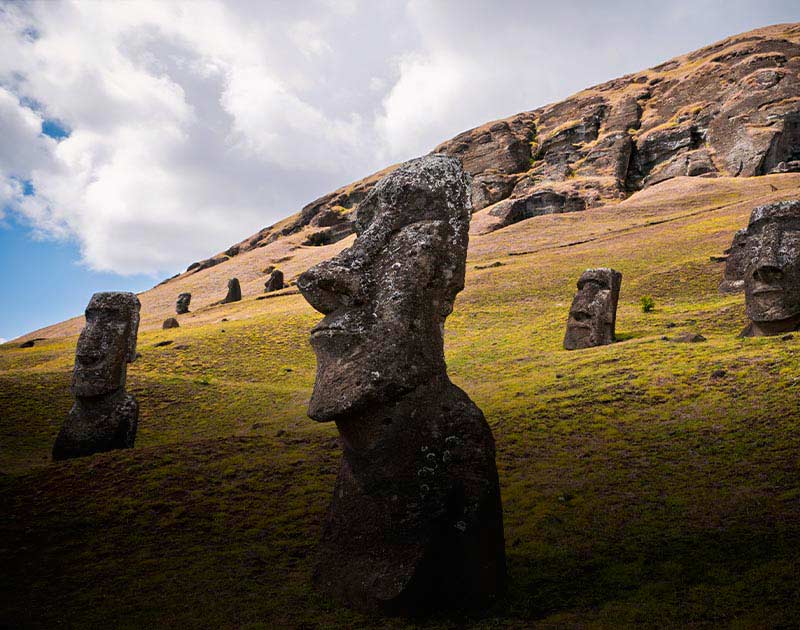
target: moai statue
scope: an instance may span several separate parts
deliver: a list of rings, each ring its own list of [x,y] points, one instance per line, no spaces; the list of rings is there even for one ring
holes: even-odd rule
[[[726,261],[723,280],[719,287],[719,293],[737,293],[743,291],[744,287],[744,273],[747,262],[746,253],[746,239],[747,229],[741,229],[735,233],[731,246],[727,253],[728,257]]]
[[[184,314],[189,312],[189,306],[191,299],[191,293],[181,293],[178,297],[176,304],[176,314]]]
[[[740,336],[770,336],[800,330],[800,200],[773,203],[755,208],[752,212],[747,230],[746,263],[744,278],[746,313],[750,322]]]
[[[282,272],[277,269],[273,269],[265,283],[265,293],[276,291],[284,288],[284,276]]]
[[[569,312],[566,335],[563,344],[565,349],[572,350],[610,344],[615,340],[615,326],[617,306],[622,277],[621,273],[609,268],[598,268],[585,270],[577,284],[578,290]]]
[[[319,590],[354,608],[391,614],[411,614],[432,607],[483,605],[504,588],[506,573],[502,513],[493,436],[480,409],[447,376],[443,347],[443,327],[458,292],[463,290],[470,215],[469,179],[456,159],[438,154],[410,161],[379,181],[357,208],[355,243],[332,259],[312,267],[298,278],[298,287],[309,303],[326,317],[311,330],[311,343],[317,358],[316,379],[308,411],[312,420],[337,423],[343,454],[331,504],[324,525],[313,580]]]
[[[223,304],[228,303],[239,301],[242,299],[242,296],[240,284],[237,278],[231,278],[228,282],[228,291],[226,296],[222,302]]]
[[[127,364],[135,360],[140,306],[139,300],[133,293],[117,292],[94,293],[85,311],[86,325],[78,338],[71,389],[75,401],[60,431],[53,448],[53,460],[63,460],[116,449],[133,447],[138,423],[138,406],[135,397],[125,392]]]

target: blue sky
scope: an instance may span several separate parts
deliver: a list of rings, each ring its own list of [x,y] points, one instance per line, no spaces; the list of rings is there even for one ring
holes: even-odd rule
[[[670,2],[507,0],[500,5],[480,0],[307,0],[295,3],[236,0],[101,2],[62,0],[4,3],[0,0],[0,165],[0,339],[9,339],[82,312],[92,292],[100,290],[141,291],[296,211],[314,198],[395,162],[426,153],[440,142],[478,124],[556,101],[590,85],[650,66],[734,34],[775,23],[800,21],[797,0],[674,0]]]

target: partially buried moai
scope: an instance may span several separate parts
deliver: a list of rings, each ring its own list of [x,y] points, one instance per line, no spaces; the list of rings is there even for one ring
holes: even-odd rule
[[[317,375],[308,411],[311,419],[336,422],[343,454],[331,504],[325,522],[313,579],[318,589],[351,606],[370,611],[411,614],[433,607],[481,605],[504,589],[506,573],[502,513],[493,437],[480,409],[447,376],[443,350],[443,327],[457,294],[463,288],[470,216],[469,179],[455,158],[433,155],[408,162],[378,182],[357,209],[355,243],[332,259],[314,266],[299,277],[297,286],[312,306],[326,316],[311,332],[311,344],[317,356]]]
[[[276,291],[284,288],[284,276],[283,272],[278,269],[273,269],[270,274],[265,284],[265,293]]]
[[[127,365],[135,359],[140,306],[139,300],[133,293],[104,292],[94,294],[85,310],[86,324],[78,339],[71,388],[75,401],[60,431],[53,448],[53,460],[63,460],[116,449],[133,447],[138,423],[138,406],[135,397],[125,392]]]
[[[223,304],[232,302],[241,301],[242,297],[241,289],[239,281],[237,278],[232,278],[228,280],[227,291],[226,297],[222,301]]]
[[[609,268],[597,268],[584,271],[577,283],[578,291],[570,308],[566,333],[563,344],[565,349],[572,350],[610,344],[615,340],[615,330],[616,314],[622,275],[621,273]]]
[[[181,293],[178,297],[176,303],[176,314],[185,314],[189,312],[189,307],[191,300],[191,293]]]
[[[750,322],[741,335],[746,337],[775,335],[800,330],[800,200],[773,203],[755,208],[751,214],[746,236],[744,284],[747,316]]]
[[[745,268],[747,264],[747,251],[746,247],[747,235],[747,229],[741,229],[735,233],[730,247],[727,254],[723,280],[718,289],[721,293],[734,293],[741,292],[744,288],[744,278]]]

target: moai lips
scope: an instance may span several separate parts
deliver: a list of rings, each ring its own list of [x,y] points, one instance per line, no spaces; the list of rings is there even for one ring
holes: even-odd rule
[[[312,306],[326,316],[312,331],[311,344],[317,356],[317,374],[308,414],[315,420],[336,422],[344,453],[319,549],[313,583],[323,592],[362,610],[412,614],[432,607],[481,605],[501,591],[505,583],[505,560],[501,505],[492,434],[480,410],[465,393],[448,380],[443,350],[443,327],[458,292],[463,288],[470,216],[469,180],[456,159],[435,154],[407,163],[380,181],[357,208],[357,238],[350,248],[308,270],[298,278],[298,287]]]
[[[78,340],[71,389],[76,401],[63,425],[53,448],[53,459],[60,460],[121,448],[133,447],[138,421],[138,406],[134,397],[125,392],[127,364],[135,359],[140,305],[138,298],[133,293],[106,292],[94,294],[86,309],[86,325]]]
[[[578,290],[570,309],[564,344],[564,349],[571,350],[610,344],[614,342],[616,314],[622,275],[621,273],[609,268],[587,269],[581,276],[577,284]]]

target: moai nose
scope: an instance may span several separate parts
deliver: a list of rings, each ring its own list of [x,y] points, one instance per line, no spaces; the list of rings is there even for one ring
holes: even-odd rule
[[[783,274],[780,263],[778,259],[778,250],[780,243],[780,233],[772,226],[768,226],[762,235],[761,241],[756,254],[753,271],[753,278],[758,281],[768,284],[773,284],[779,281],[783,278]]]
[[[356,274],[347,266],[334,259],[319,264],[307,270],[298,277],[297,285],[302,294],[312,307],[326,315],[335,311],[340,308],[354,306],[363,302],[364,291],[360,274]]]

